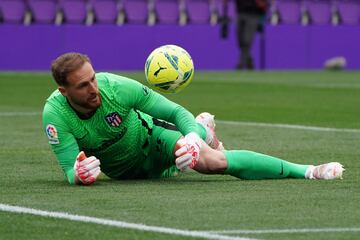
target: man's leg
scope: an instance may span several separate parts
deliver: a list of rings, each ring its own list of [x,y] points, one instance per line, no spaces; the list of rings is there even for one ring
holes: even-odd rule
[[[177,176],[180,171],[176,168],[175,163],[174,150],[176,143],[182,136],[180,132],[175,128],[175,126],[162,121],[156,120],[155,125],[152,130],[152,133],[149,142],[149,150],[148,155],[147,162],[144,168],[149,178],[166,178],[170,177]]]
[[[208,148],[203,146],[202,157],[195,169],[202,173],[225,173],[239,178],[246,179],[287,178],[295,178],[326,179],[342,178],[341,177],[344,170],[342,165],[336,162],[324,164],[318,166],[308,165],[302,165],[293,163],[274,157],[250,151],[241,150],[225,151],[222,144],[218,139],[215,133],[215,125],[214,115],[206,112],[200,114],[196,117],[196,121],[206,129],[206,142],[212,149],[206,149]],[[213,150],[219,150],[223,151],[223,154],[220,152]]]
[[[246,46],[244,46],[246,44],[244,39],[245,33],[244,35],[245,24],[245,20],[244,20],[242,15],[240,14],[238,14],[237,19],[236,31],[237,35],[237,41],[240,52],[239,62],[236,67],[238,69],[242,69],[246,67],[247,55],[244,51],[244,47],[245,47],[246,50]]]
[[[304,165],[294,164],[274,157],[250,151],[240,150],[234,150],[230,151],[226,150],[222,151],[217,151],[208,147],[206,144],[203,144],[199,162],[194,169],[200,172],[209,174],[216,173],[228,174],[243,179],[276,179],[289,177],[298,178],[305,178],[305,173],[309,165]]]
[[[309,165],[303,165],[291,163],[287,161],[271,156],[250,151],[240,150],[235,150],[231,151],[224,151],[227,160],[228,166],[225,173],[234,176],[244,179],[269,179],[292,178],[305,178],[305,174],[307,169],[308,169]]]
[[[143,168],[146,173],[147,177],[152,178],[166,178],[176,176],[179,174],[180,170],[176,168],[175,163],[175,158],[174,154],[176,146],[177,141],[183,136],[177,129],[175,125],[166,122],[158,119],[153,119],[154,125],[149,145],[149,151],[147,160],[144,164]],[[198,122],[198,128],[201,136],[200,137],[205,140],[208,136],[206,127],[199,123]],[[212,121],[214,121],[212,114]]]
[[[174,165],[170,167],[165,170],[161,173],[160,178],[167,178],[174,177],[179,175],[180,171],[175,165]]]
[[[228,174],[243,179],[270,179],[293,178],[325,179],[330,179],[341,178],[343,170],[342,165],[338,163],[329,163],[317,166],[296,164],[274,157],[250,151],[241,150],[219,151],[212,149],[207,145],[203,143],[198,164],[194,168],[197,172],[208,174]]]

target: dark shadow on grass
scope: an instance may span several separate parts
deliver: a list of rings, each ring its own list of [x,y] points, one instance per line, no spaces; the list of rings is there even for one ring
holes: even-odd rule
[[[192,183],[190,184],[202,183],[200,184],[207,183],[213,183],[236,182],[242,182],[244,181],[234,178],[219,179],[211,178],[196,178],[192,177],[190,178],[180,177],[182,178],[175,177],[170,178],[158,179],[127,179],[123,180],[123,179],[119,180],[107,178],[105,179],[100,179],[93,184],[85,187],[98,187],[108,185],[118,184],[135,185],[140,185],[138,184],[145,185],[143,184],[150,185],[168,184],[177,185],[182,185]],[[42,180],[35,180],[32,182],[40,187],[43,185],[47,187],[53,186],[56,187],[79,187],[76,185],[70,185],[67,181],[63,180],[46,180],[40,179]]]
[[[111,179],[103,176],[103,177],[93,184],[88,186],[82,186],[85,187],[99,187],[119,185],[173,185],[183,185],[190,184],[193,186],[197,184],[203,185],[204,183],[208,184],[235,183],[246,185],[263,185],[265,182],[271,185],[275,183],[280,185],[285,184],[309,184],[309,182],[305,180],[297,179],[278,179],[256,180],[243,180],[233,177],[221,175],[189,175],[187,176],[180,176],[167,178],[151,179]],[[49,180],[39,179],[32,182],[37,185],[39,189],[43,185],[45,189],[52,186],[55,187],[80,187],[77,185],[70,185],[66,180],[60,179],[53,179]]]

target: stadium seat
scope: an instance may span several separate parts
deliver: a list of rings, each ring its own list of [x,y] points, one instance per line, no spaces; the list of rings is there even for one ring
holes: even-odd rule
[[[360,1],[358,0],[337,0],[337,8],[339,12],[341,19],[342,24],[344,24],[355,25],[360,23]]]
[[[98,23],[104,23],[109,24],[113,23],[114,24],[116,23],[119,12],[119,1],[117,0],[91,0],[91,5],[93,10],[95,14],[95,21]]]
[[[64,14],[64,19],[65,23],[70,24],[82,24],[86,23],[88,11],[88,7],[87,2],[86,0],[59,0],[59,5]]]
[[[189,18],[188,22],[194,24],[209,24],[210,20],[211,13],[210,12],[210,1],[208,0],[187,0],[186,3],[185,8]]]
[[[276,9],[279,13],[280,17],[280,22],[284,24],[300,24],[302,12],[302,4],[300,0],[277,0],[276,3]]]
[[[332,8],[332,4],[331,0],[306,0],[305,2],[305,6],[307,10],[310,15],[311,23],[317,25],[321,25],[330,24],[331,22]]]
[[[122,6],[125,13],[127,23],[144,24],[146,24],[148,19],[149,14],[148,12],[149,8],[149,4],[148,0],[122,0]]]
[[[57,10],[57,1],[55,0],[28,0],[28,4],[31,11],[33,15],[32,17],[34,23],[54,23],[55,21]]]
[[[156,16],[157,22],[157,23],[162,24],[177,24],[179,23],[180,13],[180,2],[177,0],[154,0],[154,8]]]
[[[236,22],[236,7],[235,0],[228,0],[227,9],[227,15],[231,22]],[[219,19],[223,17],[225,13],[223,12],[225,11],[223,2],[225,1],[223,0],[215,0],[215,3],[218,14],[218,17]]]
[[[0,10],[4,23],[23,23],[26,12],[27,11],[25,2],[22,0],[0,0]]]

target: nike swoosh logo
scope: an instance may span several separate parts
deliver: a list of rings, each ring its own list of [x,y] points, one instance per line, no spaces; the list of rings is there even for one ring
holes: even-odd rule
[[[281,160],[281,170],[280,175],[283,175],[284,171],[283,170],[283,162]]]
[[[78,141],[84,139],[86,137],[86,133],[85,135],[79,138],[74,138]]]

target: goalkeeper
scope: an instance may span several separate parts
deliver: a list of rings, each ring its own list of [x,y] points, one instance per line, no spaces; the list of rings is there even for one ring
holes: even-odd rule
[[[296,164],[263,154],[242,150],[225,151],[215,134],[215,126],[213,116],[207,113],[202,113],[195,119],[191,113],[181,106],[169,100],[134,80],[108,73],[95,73],[88,56],[78,53],[67,53],[58,57],[52,64],[52,74],[59,88],[47,99],[43,112],[43,127],[53,151],[67,179],[70,184],[91,184],[96,181],[101,171],[112,179],[137,179],[156,178],[173,176],[180,170],[192,169],[205,174],[228,174],[243,179],[267,179],[290,178],[326,179],[333,179],[342,177],[343,168],[341,164],[334,162],[317,166]]]

